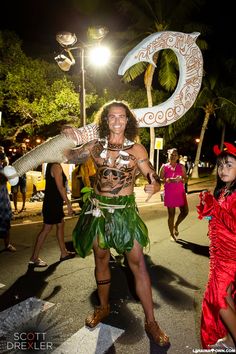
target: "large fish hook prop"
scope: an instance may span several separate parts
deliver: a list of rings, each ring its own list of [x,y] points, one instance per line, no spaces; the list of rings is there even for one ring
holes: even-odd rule
[[[134,109],[133,112],[137,120],[140,127],[160,127],[169,125],[181,118],[191,107],[195,101],[201,86],[203,71],[203,60],[201,52],[199,48],[196,44],[196,40],[200,33],[196,32],[189,34],[178,32],[164,31],[152,34],[139,43],[136,47],[129,52],[123,60],[117,73],[122,76],[131,66],[143,61],[155,65],[153,61],[153,55],[157,52],[164,49],[172,49],[175,53],[177,57],[179,65],[179,78],[177,86],[174,92],[170,98],[157,106]],[[75,138],[71,139],[67,137],[62,133],[46,141],[29,152],[14,162],[12,166],[6,166],[3,171],[8,178],[11,185],[18,184],[18,177],[30,170],[35,168],[44,162],[66,162],[65,151],[76,147],[99,137],[98,126],[95,124],[90,124],[74,130]]]
[[[195,101],[201,86],[203,71],[203,61],[202,54],[199,48],[196,44],[196,40],[200,33],[196,32],[189,34],[178,32],[165,31],[152,34],[146,38],[132,50],[128,54],[123,60],[117,73],[122,76],[130,67],[140,62],[147,62],[155,66],[153,59],[153,55],[157,52],[164,49],[172,49],[175,53],[177,57],[179,65],[179,78],[177,86],[174,92],[170,98],[161,104],[148,108],[133,109],[133,111],[138,121],[139,127],[159,127],[166,126],[174,122],[183,116],[191,107]]]

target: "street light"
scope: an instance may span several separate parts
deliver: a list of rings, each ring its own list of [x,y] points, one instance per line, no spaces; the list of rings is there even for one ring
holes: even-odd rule
[[[90,58],[95,58],[94,65],[101,66],[106,64],[110,56],[108,48],[101,46],[100,43],[109,31],[104,27],[90,27],[87,32],[88,38],[94,43],[87,44],[80,42],[79,45],[73,46],[77,43],[77,39],[76,35],[69,32],[61,32],[56,35],[56,39],[63,49],[63,51],[68,55],[60,54],[54,58],[61,70],[65,71],[69,71],[71,67],[75,64],[75,60],[72,53],[73,50],[79,50],[80,62],[81,85],[80,86],[80,118],[81,126],[86,126],[86,116],[85,93],[85,68],[84,63],[85,49],[90,48],[94,48],[89,53]]]

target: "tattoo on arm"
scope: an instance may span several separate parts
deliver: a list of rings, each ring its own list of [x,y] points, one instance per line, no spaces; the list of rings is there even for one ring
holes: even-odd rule
[[[83,150],[79,153],[78,158],[77,160],[79,164],[82,163],[83,163],[89,158],[90,154],[89,150],[85,149],[86,150]]]
[[[148,161],[148,158],[143,159],[137,160],[138,165],[143,163],[144,162]]]
[[[152,170],[151,174],[152,172],[153,177],[157,183],[161,184],[161,181],[158,175],[157,175],[153,166],[149,160],[148,158],[144,158],[146,159],[141,159],[137,161],[138,165],[139,165],[145,162],[149,162],[148,163],[149,168]],[[150,173],[149,174],[148,172],[146,177],[149,183],[151,184]]]
[[[74,163],[80,163],[78,164],[85,162],[88,158],[90,154],[89,150],[85,149],[82,146],[82,148],[70,150],[68,154],[67,153],[68,160],[69,162]]]
[[[153,171],[152,173],[153,177],[157,183],[161,184],[161,181],[154,168],[150,161],[149,162],[149,166],[152,171]],[[150,173],[148,173],[148,177],[147,177],[148,179],[149,177],[148,182],[150,178]]]
[[[156,173],[155,170],[153,174],[154,175],[152,175],[155,180],[158,184],[161,184],[161,181],[159,177]],[[147,179],[150,185],[152,182],[150,177],[150,173],[147,173]]]

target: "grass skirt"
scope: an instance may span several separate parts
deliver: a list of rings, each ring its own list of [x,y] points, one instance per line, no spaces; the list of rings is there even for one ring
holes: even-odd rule
[[[83,207],[78,221],[73,231],[73,235],[72,235],[74,246],[78,254],[83,258],[87,256],[92,248],[94,239],[97,237],[99,247],[103,249],[113,248],[120,254],[129,251],[133,248],[134,240],[137,240],[142,247],[146,247],[149,242],[147,227],[140,217],[138,213],[134,195],[113,197],[108,197],[97,195],[93,195],[90,199],[86,201]]]

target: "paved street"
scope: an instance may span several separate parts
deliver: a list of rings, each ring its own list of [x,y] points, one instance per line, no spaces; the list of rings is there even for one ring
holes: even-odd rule
[[[212,187],[212,182],[206,181],[190,186],[188,197],[190,214],[180,227],[180,235],[177,243],[170,241],[167,223],[167,211],[160,199],[160,193],[146,204],[141,189],[137,189],[137,199],[140,212],[149,229],[150,237],[150,248],[144,251],[148,269],[151,276],[156,317],[171,339],[171,347],[167,349],[159,348],[149,341],[143,329],[143,314],[141,306],[135,295],[132,277],[124,259],[112,251],[111,264],[112,276],[111,299],[111,314],[95,332],[84,328],[84,319],[96,302],[96,286],[94,280],[94,266],[92,254],[85,259],[77,258],[59,263],[59,253],[54,230],[48,238],[40,255],[50,265],[45,269],[28,269],[28,262],[36,235],[41,227],[41,221],[33,216],[33,211],[22,218],[16,218],[11,226],[12,241],[17,248],[17,253],[1,252],[0,257],[1,276],[0,281],[0,315],[1,325],[0,330],[10,345],[16,344],[16,333],[27,332],[30,328],[46,334],[48,347],[42,352],[51,353],[50,343],[53,343],[53,351],[57,353],[102,354],[106,352],[112,354],[178,353],[183,354],[191,353],[200,347],[199,338],[200,305],[208,273],[208,253],[207,222],[198,220],[196,210],[199,190]],[[68,248],[72,248],[71,233],[79,217],[66,218],[65,235]],[[20,353],[20,350],[8,352]]]

